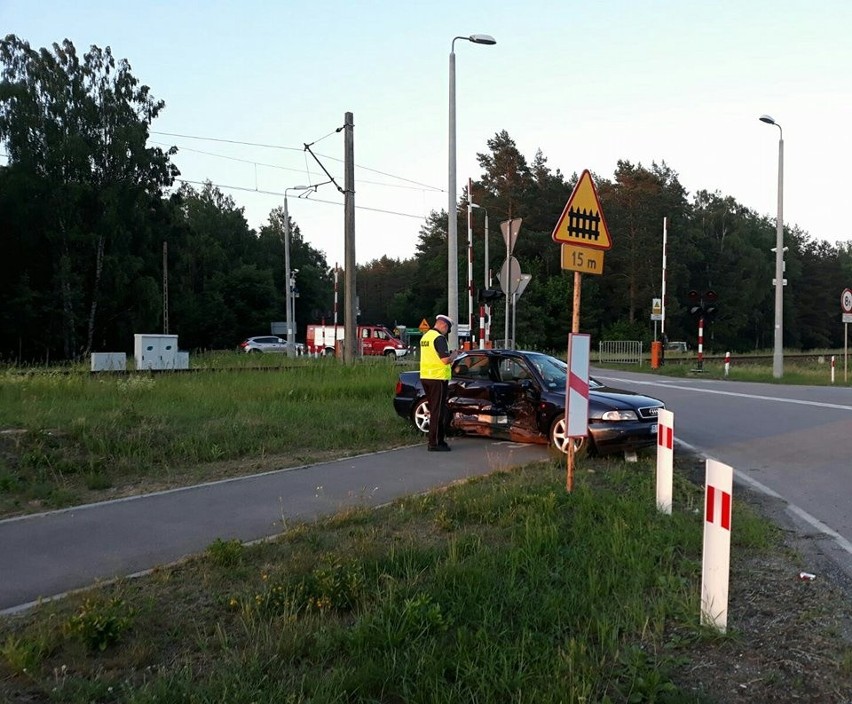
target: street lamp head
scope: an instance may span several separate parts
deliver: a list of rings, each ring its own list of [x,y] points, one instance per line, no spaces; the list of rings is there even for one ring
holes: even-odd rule
[[[483,34],[475,34],[468,37],[469,41],[477,44],[490,45],[495,45],[496,41],[491,35]]]
[[[760,116],[759,120],[765,123],[770,124],[776,124],[775,120],[769,115],[765,114],[761,116]]]

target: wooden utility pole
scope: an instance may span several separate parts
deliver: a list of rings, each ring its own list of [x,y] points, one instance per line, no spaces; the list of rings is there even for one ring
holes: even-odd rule
[[[344,124],[345,136],[344,175],[344,228],[345,248],[344,255],[345,277],[344,284],[345,294],[343,357],[345,364],[353,363],[358,353],[359,340],[357,334],[356,310],[357,306],[356,295],[355,219],[354,162],[354,132],[353,113],[346,111]]]

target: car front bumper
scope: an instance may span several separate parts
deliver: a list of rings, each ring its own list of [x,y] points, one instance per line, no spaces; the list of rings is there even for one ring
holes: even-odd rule
[[[596,450],[600,454],[606,454],[618,452],[630,452],[655,446],[657,442],[657,422],[621,421],[619,422],[590,423],[589,428]]]

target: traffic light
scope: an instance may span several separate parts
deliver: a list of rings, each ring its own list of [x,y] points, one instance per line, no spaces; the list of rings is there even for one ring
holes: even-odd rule
[[[479,288],[479,301],[482,303],[491,303],[504,297],[502,290],[493,288]]]
[[[718,308],[716,302],[718,297],[715,291],[709,290],[704,294],[703,301],[705,318],[712,320],[716,315]]]
[[[688,306],[687,306],[689,314],[696,318],[701,317],[708,319],[713,319],[718,311],[717,299],[718,301],[718,296],[716,292],[712,290],[706,291],[703,295],[695,290],[690,290],[687,294]]]

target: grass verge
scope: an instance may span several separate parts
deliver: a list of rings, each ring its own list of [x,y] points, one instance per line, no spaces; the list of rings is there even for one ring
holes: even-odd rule
[[[331,359],[298,359],[287,365],[181,374],[163,373],[128,375],[47,372],[23,375],[12,370],[0,376],[0,517],[73,505],[267,470],[295,466],[421,441],[410,425],[395,416],[391,403],[399,368],[384,358],[347,367]],[[238,361],[259,363],[250,354]]]
[[[752,594],[733,605],[727,636],[698,626],[701,536],[701,491],[677,471],[675,513],[666,517],[655,511],[652,462],[584,461],[573,494],[563,492],[564,463],[547,462],[469,482],[440,492],[408,498],[375,511],[355,510],[315,524],[295,527],[274,541],[251,546],[218,539],[201,556],[142,578],[95,589],[0,621],[0,695],[11,701],[110,702],[226,702],[233,704],[256,702],[668,702],[784,701],[843,702],[843,687],[852,687],[852,656],[831,635],[836,603],[819,583],[785,582],[785,587],[807,597],[806,625],[821,637],[798,642],[820,666],[818,674],[790,666],[791,655],[742,672],[750,681],[740,690],[736,669],[757,651],[746,614],[766,609],[749,589],[766,584],[767,555],[778,553],[779,533],[741,502],[734,503],[733,595]],[[731,699],[710,673],[734,687]],[[775,641],[771,624],[757,636]]]

